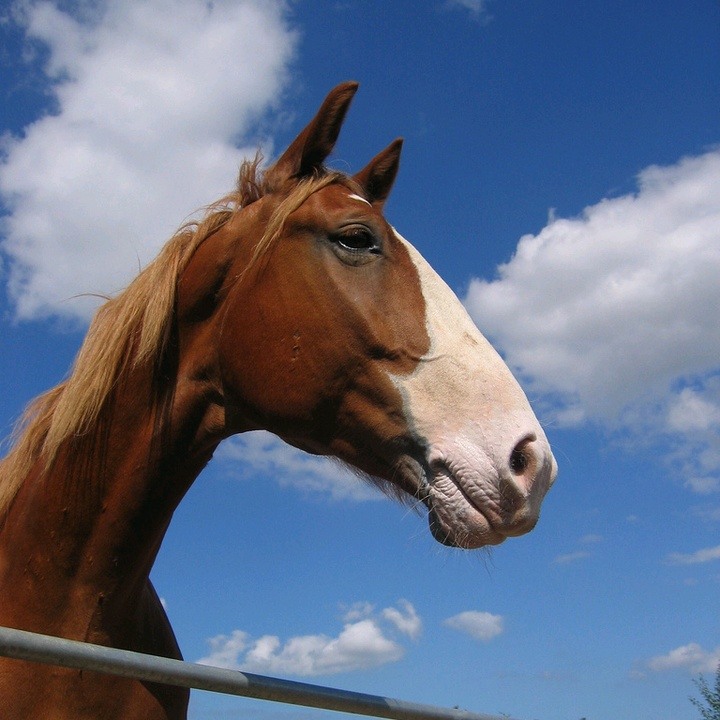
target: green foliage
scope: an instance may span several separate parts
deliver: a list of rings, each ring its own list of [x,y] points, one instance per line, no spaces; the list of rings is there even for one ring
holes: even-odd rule
[[[708,683],[702,675],[696,680],[692,680],[698,688],[702,697],[702,700],[690,697],[690,701],[699,711],[704,720],[720,720],[720,662],[716,671],[714,687],[711,688]]]

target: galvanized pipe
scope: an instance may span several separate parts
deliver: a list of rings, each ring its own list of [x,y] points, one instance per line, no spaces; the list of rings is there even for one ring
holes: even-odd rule
[[[343,712],[399,720],[502,720],[497,716],[473,713],[458,709],[448,709],[337,689],[230,670],[44,635],[8,628],[0,627],[0,655],[10,658],[116,675],[142,681],[158,683]]]

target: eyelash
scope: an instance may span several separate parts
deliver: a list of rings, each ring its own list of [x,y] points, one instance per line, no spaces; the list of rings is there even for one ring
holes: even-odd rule
[[[380,247],[377,240],[370,230],[364,227],[352,227],[342,232],[337,234],[334,240],[339,245],[347,252],[358,253],[370,252],[376,254],[380,254]]]

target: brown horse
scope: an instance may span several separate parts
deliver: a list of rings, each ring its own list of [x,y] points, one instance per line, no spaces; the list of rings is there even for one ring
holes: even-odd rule
[[[221,440],[242,431],[264,428],[310,453],[334,455],[400,496],[422,501],[428,508],[432,533],[441,543],[468,548],[498,543],[532,529],[557,470],[547,440],[523,393],[504,363],[474,326],[456,297],[422,258],[384,219],[382,210],[398,169],[401,141],[395,141],[353,177],[323,168],[358,85],[349,82],[333,89],[312,121],[263,175],[256,161],[243,164],[236,191],[211,207],[203,221],[184,227],[124,292],[98,310],[68,380],[35,401],[26,414],[14,446],[0,466],[0,625],[179,658],[180,650],[148,576],[174,510]],[[186,717],[186,690],[14,660],[0,660],[0,704],[3,718],[114,718],[149,720]]]

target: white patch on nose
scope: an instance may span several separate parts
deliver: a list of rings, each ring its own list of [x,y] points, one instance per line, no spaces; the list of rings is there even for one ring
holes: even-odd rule
[[[353,193],[348,195],[348,198],[351,199],[359,201],[371,206],[371,203],[367,200],[358,195]]]
[[[458,298],[416,249],[396,232],[394,232],[406,248],[416,268],[426,306],[426,327],[430,340],[430,349],[410,376],[398,376],[394,378],[405,399],[408,418],[416,432],[428,442],[431,454],[461,453],[463,461],[475,463],[488,471],[504,475],[510,473],[509,462],[512,451],[523,438],[535,436],[538,447],[551,456],[545,435],[531,408],[523,391],[501,357],[479,331]]]
[[[403,397],[407,422],[426,448],[426,462],[430,475],[421,490],[430,510],[430,527],[436,539],[469,548],[502,542],[508,536],[528,532],[537,521],[541,501],[554,479],[557,468],[545,435],[518,383],[499,355],[478,330],[457,297],[412,245],[395,233],[406,249],[416,269],[425,303],[425,323],[430,342],[429,350],[410,375],[396,375],[392,378]],[[512,459],[520,446],[528,460],[526,470],[517,471]]]
[[[429,349],[410,374],[391,376],[403,398],[405,414],[409,427],[424,447],[428,477],[419,479],[418,495],[428,504],[430,525],[434,537],[444,543],[469,548],[502,542],[507,537],[528,532],[537,522],[541,500],[554,480],[557,468],[545,435],[522,390],[503,360],[476,327],[458,298],[413,246],[396,233],[415,267],[425,305],[425,324],[430,343]],[[516,460],[521,452],[523,461],[520,465]]]

